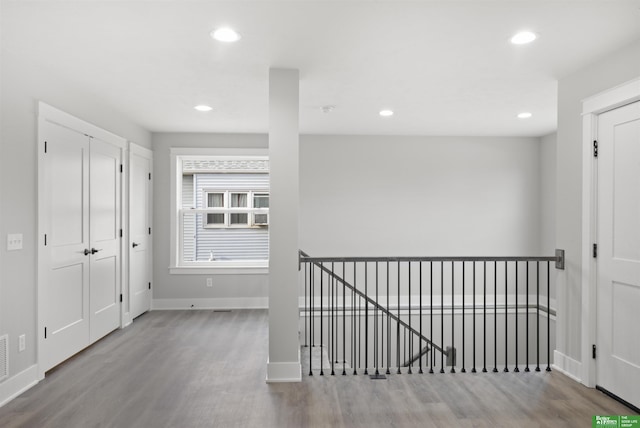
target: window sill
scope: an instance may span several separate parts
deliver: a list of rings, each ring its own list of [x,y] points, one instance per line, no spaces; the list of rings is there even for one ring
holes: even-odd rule
[[[191,266],[169,267],[169,274],[184,274],[207,275],[241,275],[245,274],[254,275],[261,275],[270,273],[269,272],[268,265],[263,266]]]

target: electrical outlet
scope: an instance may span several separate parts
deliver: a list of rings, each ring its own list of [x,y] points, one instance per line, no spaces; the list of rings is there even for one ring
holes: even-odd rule
[[[209,287],[213,287],[213,278],[210,277],[206,279],[206,286]]]
[[[26,336],[27,335],[23,334],[19,336],[18,341],[18,351],[21,352],[25,350],[26,346]]]

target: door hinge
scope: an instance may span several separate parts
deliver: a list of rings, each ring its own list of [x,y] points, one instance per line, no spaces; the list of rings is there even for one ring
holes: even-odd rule
[[[149,227],[148,230],[148,234],[151,235],[151,227]]]
[[[120,173],[123,173],[123,166],[124,165],[120,164]]]
[[[598,156],[598,142],[599,141],[595,140],[593,142],[593,155],[596,159]]]
[[[148,289],[151,290],[151,282],[149,282],[148,285]]]
[[[44,246],[47,246],[47,236],[48,235],[44,234]]]
[[[123,302],[123,294],[120,294],[120,302]]]
[[[593,258],[597,258],[597,254],[598,248],[597,243],[594,243],[593,246]]]
[[[44,338],[47,339],[47,327],[44,327]]]
[[[593,344],[592,347],[592,358],[595,359],[596,359],[597,355],[597,349],[596,344]]]
[[[148,179],[151,180],[151,173],[148,173]]]
[[[47,141],[45,141],[44,144],[44,153],[47,153]]]
[[[124,230],[120,229],[119,234],[120,238],[124,237],[123,236],[123,231]]]

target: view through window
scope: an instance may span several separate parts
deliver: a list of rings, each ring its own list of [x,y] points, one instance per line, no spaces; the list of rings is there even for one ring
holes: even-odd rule
[[[202,266],[267,266],[269,246],[269,164],[266,156],[191,156],[176,156],[177,202],[177,267]]]

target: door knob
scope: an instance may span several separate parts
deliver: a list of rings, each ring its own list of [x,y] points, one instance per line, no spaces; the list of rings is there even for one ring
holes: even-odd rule
[[[83,252],[85,256],[89,255],[91,252],[89,249],[84,249],[84,252]]]
[[[100,251],[101,251],[101,249],[97,249],[93,248],[91,250],[91,254],[94,254]]]
[[[132,245],[133,249],[134,248],[140,245],[140,244],[133,242]]]

